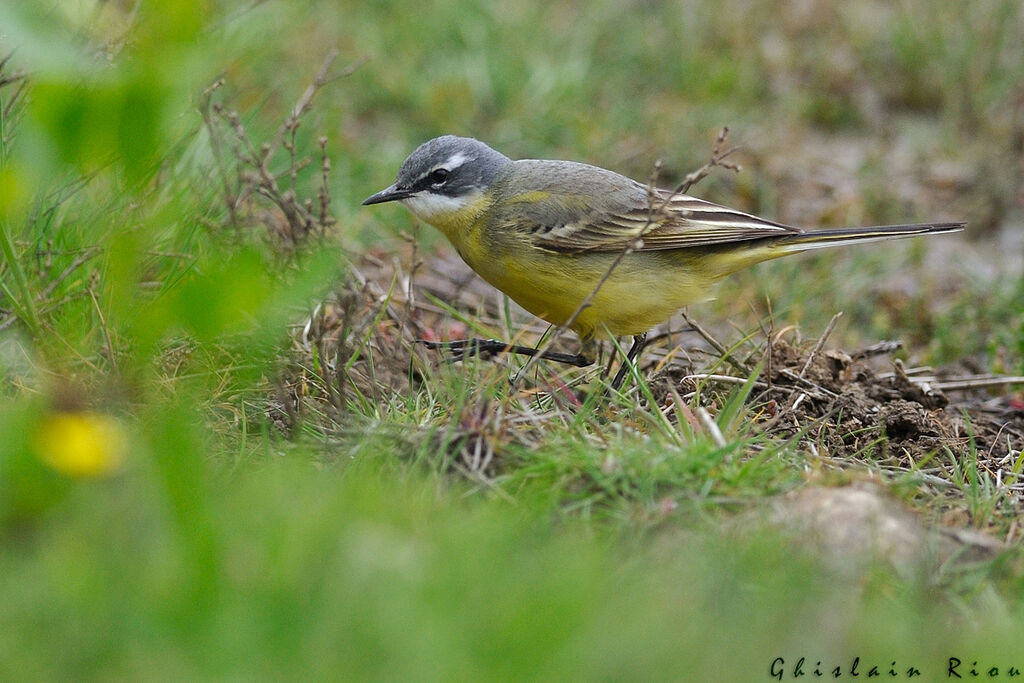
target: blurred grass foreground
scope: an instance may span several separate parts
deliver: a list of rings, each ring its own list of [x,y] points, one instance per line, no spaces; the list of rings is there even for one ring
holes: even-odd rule
[[[905,341],[905,364],[951,364],[975,372],[1024,374],[1024,286],[1020,220],[1024,183],[1024,7],[1017,0],[777,3],[764,1],[423,3],[16,0],[0,4],[0,672],[1,679],[572,679],[777,680],[803,675],[947,678],[951,666],[1001,680],[1023,670],[1024,584],[1020,554],[1021,436],[1015,417],[981,450],[968,419],[954,449],[900,450],[892,433],[859,433],[850,457],[801,424],[783,439],[763,426],[777,406],[761,401],[760,356],[778,340],[819,334],[839,309],[847,313],[829,342],[866,345],[892,334]],[[410,343],[413,335],[533,335],[533,323],[487,289],[444,299],[445,287],[469,282],[439,239],[396,210],[359,211],[359,200],[388,183],[414,145],[442,132],[477,136],[513,157],[577,158],[645,179],[659,157],[666,186],[700,165],[723,124],[742,145],[742,174],[712,174],[696,194],[783,221],[821,226],[967,218],[974,242],[795,259],[736,277],[700,312],[730,344],[700,377],[746,370],[735,384],[672,384],[673,350],[628,394],[605,404],[577,395],[600,377],[541,365],[518,392],[508,386],[520,366],[476,359],[454,366]],[[1021,396],[1004,387],[985,395],[988,413],[1024,411]],[[821,523],[812,501],[844,497],[855,511]],[[901,529],[880,552],[876,525]]]

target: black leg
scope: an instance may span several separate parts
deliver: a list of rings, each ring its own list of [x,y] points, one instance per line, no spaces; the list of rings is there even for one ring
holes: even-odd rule
[[[610,386],[611,390],[618,390],[630,368],[646,344],[647,338],[647,333],[633,336],[633,342],[628,352],[625,360],[621,365]]]
[[[488,353],[513,353],[532,357],[541,353],[536,348],[518,345],[514,345],[498,340],[470,339],[445,342],[418,340],[428,348],[434,350],[446,350],[451,352],[450,360],[455,361],[462,360],[470,356]],[[583,354],[572,354],[550,351],[546,351],[540,356],[544,359],[579,367],[590,365],[594,361]]]

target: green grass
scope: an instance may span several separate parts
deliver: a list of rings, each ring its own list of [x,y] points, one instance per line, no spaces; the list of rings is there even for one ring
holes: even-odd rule
[[[1020,7],[1015,2],[785,7],[755,0],[666,3],[389,3],[211,3],[162,0],[126,13],[119,3],[14,3],[0,7],[0,55],[16,50],[0,72],[0,638],[0,676],[18,679],[220,679],[224,678],[760,680],[775,657],[825,667],[918,667],[926,680],[943,676],[948,656],[1004,669],[1013,664],[1024,613],[1016,524],[1020,501],[995,481],[987,454],[971,446],[965,459],[941,453],[899,474],[864,456],[844,464],[799,440],[766,435],[760,348],[769,329],[815,338],[839,309],[845,313],[829,342],[848,349],[898,336],[915,362],[968,361],[1004,373],[1024,369],[1020,273],[962,274],[948,258],[937,267],[920,244],[786,259],[735,276],[695,313],[747,368],[696,356],[678,372],[733,374],[740,384],[647,375],[603,402],[599,372],[474,359],[452,366],[409,341],[453,323],[484,334],[531,337],[515,313],[417,294],[426,305],[411,314],[402,293],[411,258],[432,259],[444,241],[395,209],[362,210],[358,201],[389,183],[404,156],[427,137],[448,132],[478,136],[510,155],[583,159],[645,179],[660,157],[666,185],[703,163],[722,124],[742,146],[740,175],[716,173],[696,187],[699,195],[787,221],[825,225],[961,218],[989,230],[1015,202],[1016,89],[1024,76]],[[963,514],[970,525],[1015,540],[1010,552],[982,561],[895,568],[863,556],[838,569],[793,530],[767,521],[776,498],[809,485],[839,485],[869,477],[930,521]],[[125,444],[123,465],[102,477],[70,476],[68,462],[89,454],[94,412],[115,420]],[[61,459],[45,451],[54,416],[73,416],[83,432]],[[297,126],[286,120],[333,47],[340,56]],[[368,284],[355,276],[367,252],[383,264]],[[948,483],[938,490],[923,477],[925,465]],[[1018,457],[1002,473],[1016,484]]]
[[[210,483],[191,492],[192,513],[182,518],[158,475],[142,461],[118,481],[81,484],[35,528],[7,541],[0,562],[5,578],[3,662],[20,678],[276,677],[441,678],[605,678],[686,676],[692,680],[761,679],[774,656],[831,660],[913,664],[934,675],[949,656],[968,652],[970,657],[1004,663],[1011,654],[1019,605],[994,596],[987,579],[976,576],[967,597],[955,597],[924,582],[901,582],[882,568],[855,579],[867,597],[858,600],[776,532],[755,525],[723,534],[687,504],[639,537],[625,532],[629,525],[597,525],[578,514],[552,526],[552,502],[542,495],[521,495],[514,501],[472,494],[465,485],[395,466],[387,450],[349,467],[314,468],[300,448],[277,462],[228,476],[209,473]],[[997,604],[1003,618],[988,616]]]

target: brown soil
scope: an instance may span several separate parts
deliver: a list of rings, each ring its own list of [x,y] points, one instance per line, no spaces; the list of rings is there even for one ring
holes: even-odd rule
[[[770,361],[766,359],[771,384],[756,400],[773,401],[775,414],[764,427],[773,434],[790,435],[803,432],[834,457],[895,458],[900,466],[909,467],[946,448],[961,461],[976,451],[979,467],[1008,470],[1006,457],[1016,458],[1024,446],[1024,413],[1010,395],[993,397],[988,392],[988,379],[964,380],[964,388],[947,394],[941,387],[952,384],[954,372],[948,371],[925,375],[912,375],[897,361],[890,372],[877,372],[870,367],[868,353],[849,354],[833,350],[822,350],[811,356],[812,350],[794,348],[782,340],[772,344]]]

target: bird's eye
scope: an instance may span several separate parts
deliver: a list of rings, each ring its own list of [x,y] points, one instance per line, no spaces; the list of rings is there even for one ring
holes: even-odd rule
[[[447,179],[449,175],[449,171],[444,168],[439,168],[434,170],[429,174],[429,178],[432,184],[439,184],[444,183]]]

